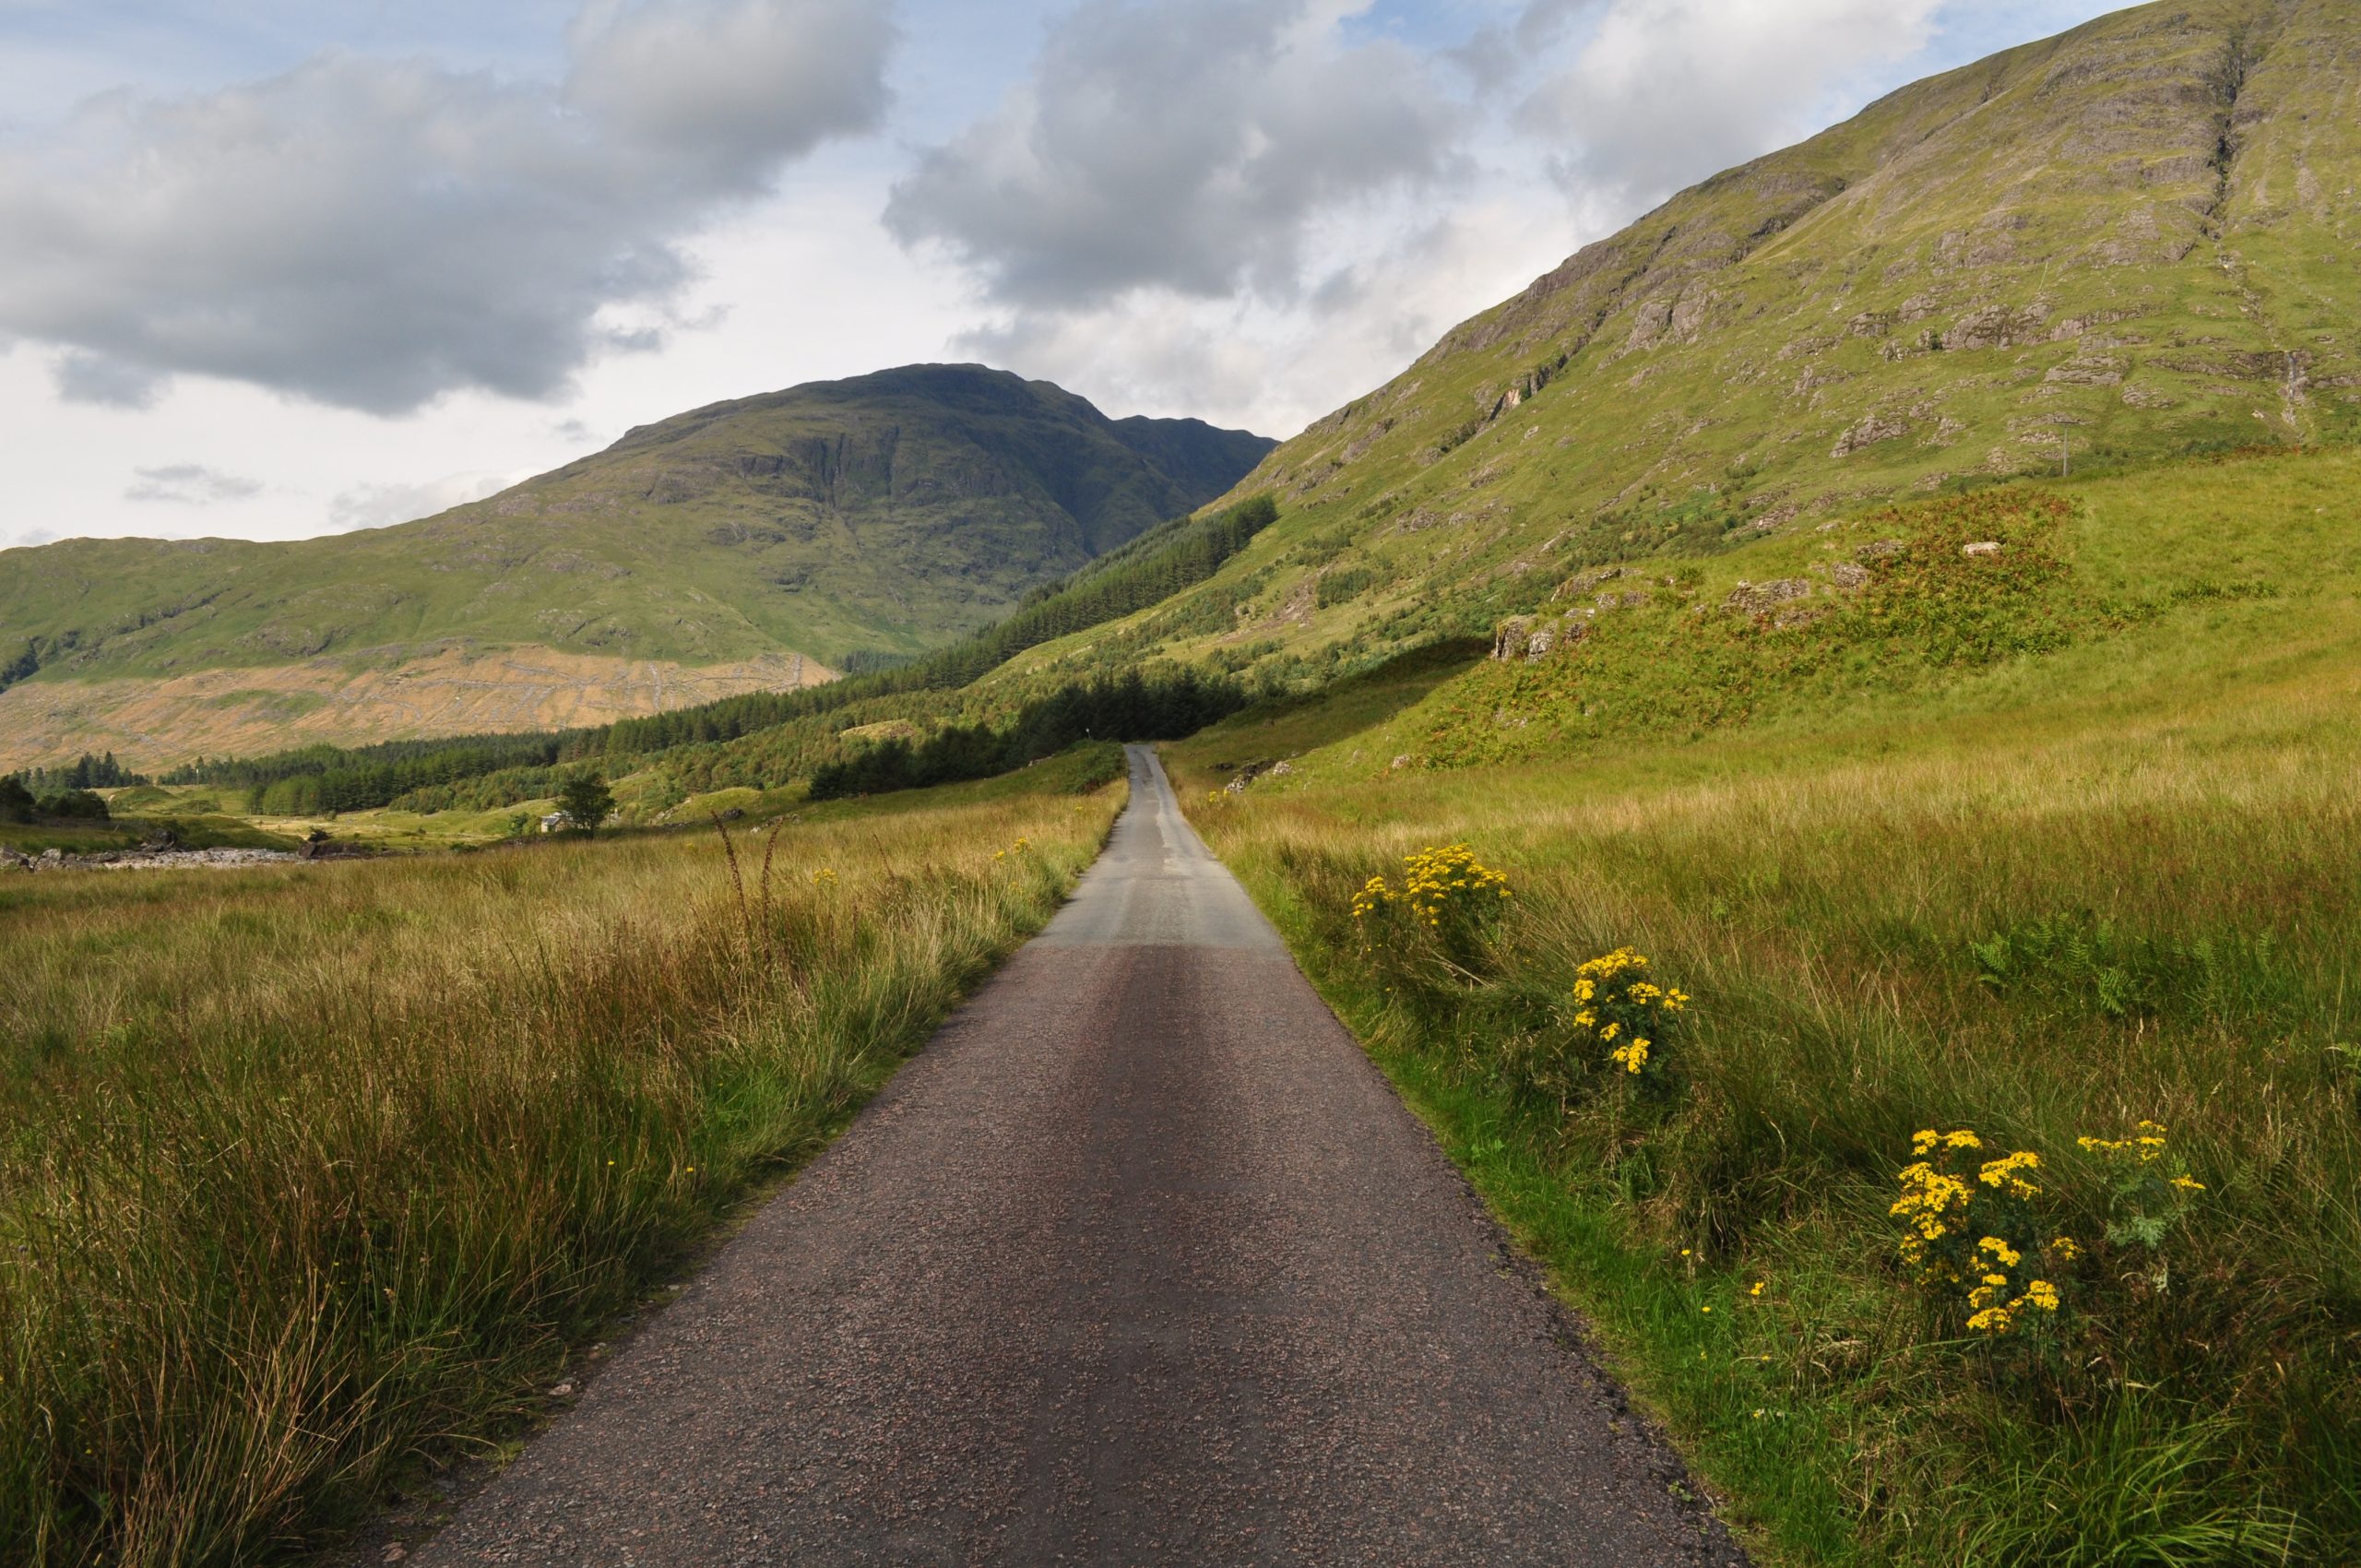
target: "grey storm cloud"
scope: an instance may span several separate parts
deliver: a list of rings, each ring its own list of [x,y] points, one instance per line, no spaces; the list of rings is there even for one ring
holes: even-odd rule
[[[655,0],[588,6],[569,32],[570,67],[562,83],[525,83],[417,62],[326,53],[277,77],[209,94],[164,99],[121,91],[94,100],[50,134],[0,143],[0,333],[59,345],[58,390],[68,398],[137,406],[176,373],[211,374],[373,413],[397,414],[463,387],[531,398],[555,392],[600,349],[648,349],[662,334],[612,332],[599,318],[610,307],[638,307],[662,316],[692,276],[679,243],[726,204],[759,195],[784,164],[830,138],[873,128],[885,110],[884,69],[896,32],[887,7],[869,0]]]
[[[130,501],[200,506],[251,498],[264,490],[261,481],[228,473],[193,463],[175,463],[134,469],[134,483],[123,493]]]
[[[939,243],[974,272],[994,302],[1029,309],[1084,310],[1144,287],[1211,299],[1248,287],[1283,297],[1297,290],[1306,225],[1337,204],[1433,177],[1448,166],[1464,111],[1435,86],[1429,61],[1390,40],[1346,43],[1300,0],[1091,0],[1057,24],[1029,80],[989,114],[922,156],[915,171],[894,187],[884,216],[889,231],[907,247]]]

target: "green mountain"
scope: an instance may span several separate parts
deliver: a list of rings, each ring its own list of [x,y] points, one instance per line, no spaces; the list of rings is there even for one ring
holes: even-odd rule
[[[978,366],[917,366],[707,407],[633,431],[607,450],[476,504],[410,524],[288,544],[77,540],[0,556],[0,765],[111,749],[149,764],[200,751],[259,751],[310,740],[354,741],[579,722],[820,678],[853,654],[919,654],[1000,618],[1029,592],[1227,490],[1271,447],[1267,439],[1192,421],[1109,420],[1079,396]]]
[[[1955,493],[2019,476],[2126,469],[2195,452],[2361,438],[2361,12],[2341,0],[2177,0],[2127,11],[1898,91],[1819,137],[1706,181],[1457,328],[1389,385],[1344,407],[1275,451],[1237,493],[1275,493],[1289,516],[1187,600],[1098,638],[1108,654],[1161,650],[1313,675],[1443,629],[1485,634],[1502,617],[1540,611],[1584,571],[1719,552],[1915,495]]]

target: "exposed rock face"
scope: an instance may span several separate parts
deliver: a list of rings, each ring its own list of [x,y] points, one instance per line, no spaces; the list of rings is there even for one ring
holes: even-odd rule
[[[1760,584],[1741,581],[1725,601],[1726,608],[1744,614],[1758,615],[1768,613],[1782,605],[1811,597],[1814,586],[1809,578],[1797,577],[1775,580]]]
[[[1840,435],[1831,454],[1833,458],[1843,458],[1869,446],[1902,439],[1910,434],[1910,426],[1902,421],[1873,414],[1848,429]]]
[[[1964,316],[1941,338],[1945,351],[1970,351],[2013,348],[2019,344],[2047,339],[2048,311],[2040,305],[2020,308],[1994,305]]]
[[[1554,620],[1531,616],[1511,617],[1497,627],[1492,659],[1501,661],[1539,660],[1557,651],[1573,647],[1590,636],[1598,610],[1595,608],[1575,609]],[[1632,595],[1632,599],[1644,603],[1646,595]]]
[[[1608,566],[1581,572],[1565,581],[1552,593],[1553,600],[1577,599],[1595,593],[1602,585],[1629,576],[1629,569],[1621,566]]]
[[[1518,616],[1503,621],[1496,629],[1492,659],[1505,661],[1523,659],[1532,637],[1536,623],[1532,616]]]

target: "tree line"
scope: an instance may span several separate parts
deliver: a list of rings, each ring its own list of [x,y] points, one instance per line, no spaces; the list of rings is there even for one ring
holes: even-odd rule
[[[1175,519],[1031,595],[1013,615],[943,649],[908,662],[791,693],[754,693],[645,718],[623,719],[567,738],[566,760],[645,754],[682,745],[726,741],[882,696],[964,688],[1033,647],[1128,615],[1206,579],[1279,517],[1275,503],[1267,495],[1252,497],[1209,517]]]
[[[109,821],[111,813],[104,798],[89,790],[70,789],[38,796],[17,775],[0,776],[0,823],[26,824],[46,819],[67,821]]]
[[[452,740],[396,742],[352,749],[319,744],[250,759],[202,759],[163,775],[163,783],[220,785],[244,790],[249,811],[270,815],[310,815],[381,808],[409,793],[515,767],[551,767],[556,763],[563,737],[530,733]]]
[[[147,784],[150,780],[122,766],[111,751],[100,755],[85,753],[71,764],[52,767],[37,766],[19,770],[12,776],[21,787],[36,796]]]
[[[1057,754],[1082,740],[1145,741],[1181,738],[1241,708],[1248,699],[1234,678],[1211,676],[1189,667],[1172,667],[1148,675],[1134,670],[1119,678],[1071,683],[1026,704],[1006,727],[951,726],[917,743],[899,739],[885,740],[814,770],[809,797],[815,801],[880,793],[994,776]]]

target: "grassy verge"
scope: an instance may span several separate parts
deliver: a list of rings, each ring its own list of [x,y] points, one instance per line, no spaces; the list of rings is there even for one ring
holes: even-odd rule
[[[888,821],[849,806],[725,847],[711,834],[239,872],[19,878],[0,886],[0,1561],[30,1564],[243,1564],[298,1551],[349,1524],[397,1466],[478,1443],[511,1425],[574,1340],[607,1321],[756,1182],[809,1157],[991,965],[1044,921],[1097,848],[1121,801],[1092,757],[1074,755],[1004,781],[897,801]]]
[[[2153,658],[2204,664],[2198,680],[2141,682],[2142,643],[2118,643],[2087,679],[1996,671],[2025,701],[1980,703],[1960,688],[1931,716],[1895,704],[1822,723],[1577,752],[1541,766],[1383,776],[1313,715],[1244,718],[1265,753],[1316,746],[1296,778],[1236,797],[1208,795],[1243,735],[1218,730],[1168,753],[1199,826],[1273,916],[1327,996],[1594,1324],[1622,1374],[1659,1410],[1771,1561],[1820,1563],[2227,1563],[2361,1560],[2361,1074],[2349,1004],[2361,942],[2361,814],[2348,783],[2361,759],[2361,697],[2334,618],[2307,621],[2303,638],[2250,638],[2239,606],[2202,661],[2174,625],[2154,628]],[[2082,1257],[2055,1268],[2062,1306],[2004,1336],[1971,1331],[1961,1293],[1925,1289],[1897,1254],[1899,1177],[1921,1131],[1974,1129],[1988,1150],[2037,1153],[2039,1234],[2077,1238]],[[1681,1031],[1665,1030],[1644,1089],[1577,1020],[1579,965],[1629,944],[1695,999]],[[1495,917],[1405,922],[1372,944],[1351,909],[1372,875],[1401,887],[1406,856],[1462,841],[1508,873],[1515,897]],[[2201,1182],[2163,1198],[2087,1137],[2136,1137],[2142,1118],[2170,1128],[2154,1173]]]

